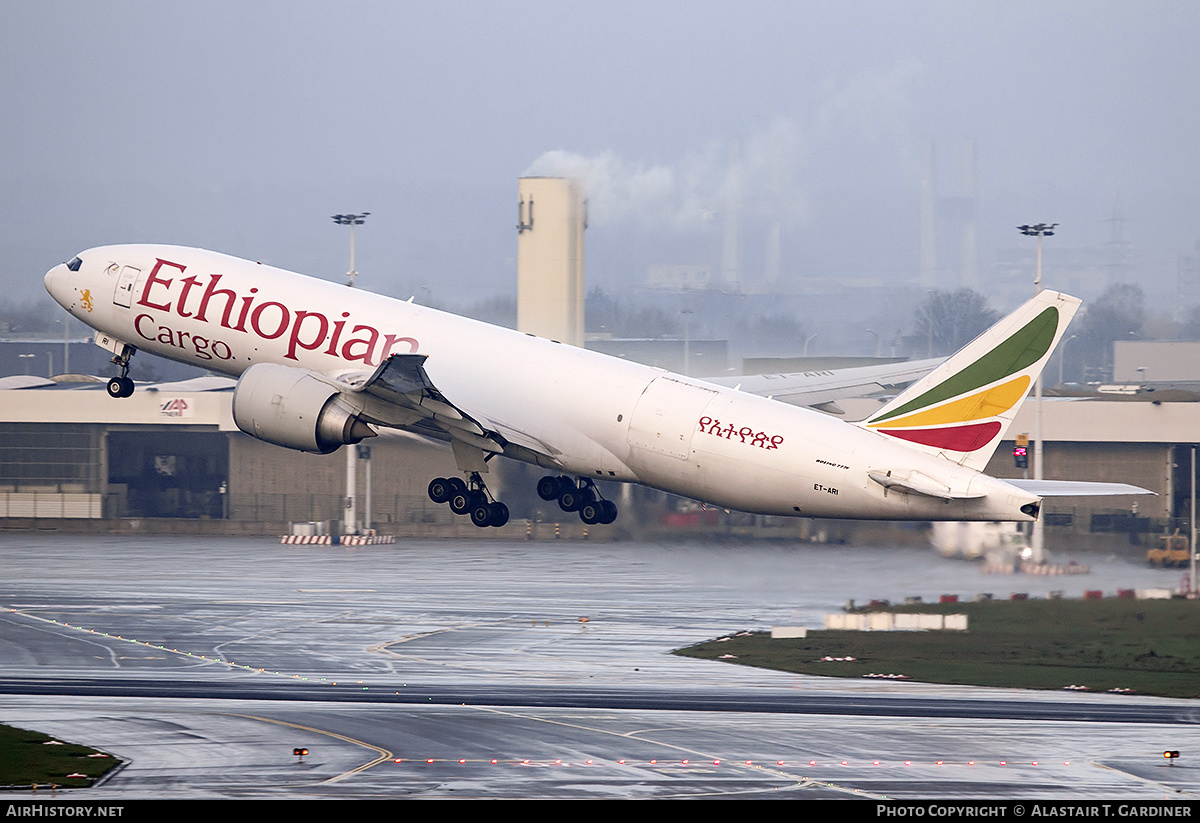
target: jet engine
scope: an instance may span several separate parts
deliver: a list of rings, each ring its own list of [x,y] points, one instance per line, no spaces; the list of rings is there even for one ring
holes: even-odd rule
[[[357,443],[376,434],[358,415],[361,410],[354,408],[338,387],[309,371],[275,364],[261,363],[250,367],[239,378],[234,394],[232,408],[235,422],[242,431],[256,438],[277,445],[301,451],[328,454],[347,444]]]

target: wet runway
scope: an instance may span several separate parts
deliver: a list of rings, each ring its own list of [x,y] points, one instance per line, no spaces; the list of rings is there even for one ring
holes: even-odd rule
[[[0,536],[0,721],[105,749],[130,763],[87,797],[795,797],[1192,799],[1200,790],[1200,768],[1186,765],[1200,738],[1200,703],[1128,696],[999,690],[805,677],[672,656],[670,650],[729,632],[783,624],[816,626],[848,601],[1020,592],[1080,596],[1083,590],[1177,586],[1180,572],[1153,570],[1117,558],[1085,556],[1091,575],[1050,577],[984,575],[978,565],[939,558],[931,550],[794,545],[421,542],[358,548],[284,546],[265,538],[80,537],[16,533]],[[1186,753],[1171,767],[1160,756],[1169,747]],[[297,745],[310,749],[302,762],[291,754]]]

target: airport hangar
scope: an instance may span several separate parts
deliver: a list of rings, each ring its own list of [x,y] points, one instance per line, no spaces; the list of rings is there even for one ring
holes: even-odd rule
[[[292,522],[341,521],[346,503],[346,461],[340,452],[324,456],[293,452],[241,434],[231,418],[232,379],[213,376],[140,387],[133,397],[117,402],[109,398],[102,383],[59,382],[29,376],[0,378],[0,528],[72,528],[127,530],[284,534]],[[1200,432],[1200,396],[1190,392],[1129,390],[1133,393],[1044,400],[1045,473],[1046,478],[1126,482],[1152,490],[1158,495],[1049,499],[1044,507],[1049,548],[1073,548],[1119,538],[1118,543],[1157,545],[1163,531],[1187,532],[1191,500],[1191,453]],[[411,435],[370,438],[370,460],[358,460],[358,508],[379,532],[413,536],[463,533],[470,535],[520,531],[512,528],[478,530],[425,495],[430,478],[457,474],[450,450]],[[501,460],[497,478],[507,500],[515,499],[514,518],[573,521],[537,499],[533,489],[542,469]],[[687,503],[646,495],[618,524],[630,528]],[[1012,438],[994,455],[987,472],[1000,477],[1022,476],[1014,464]],[[1035,402],[1030,399],[1010,429],[1010,435],[1035,432]],[[765,532],[785,537],[804,520],[760,518],[779,522]],[[702,521],[719,531],[725,524],[714,517]]]

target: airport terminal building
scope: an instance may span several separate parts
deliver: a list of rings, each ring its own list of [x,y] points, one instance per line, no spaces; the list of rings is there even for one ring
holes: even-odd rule
[[[128,520],[149,518],[250,524],[261,523],[273,530],[292,522],[341,520],[346,496],[346,461],[343,454],[311,455],[278,448],[242,434],[233,422],[231,408],[233,379],[204,376],[193,380],[140,387],[132,397],[120,400],[109,398],[102,383],[59,383],[37,378],[5,378],[0,386],[24,383],[26,388],[0,388],[0,520]],[[372,519],[381,526],[402,519],[445,519],[453,515],[429,501],[424,491],[433,472],[452,473],[455,467],[449,450],[409,437],[378,437],[366,442],[372,459],[358,461],[360,491],[371,481]]]

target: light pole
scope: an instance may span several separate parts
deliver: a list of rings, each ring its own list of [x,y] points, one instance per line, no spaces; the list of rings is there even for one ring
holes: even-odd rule
[[[70,343],[69,332],[69,316],[62,318],[64,329],[63,346],[64,344],[64,356],[63,373],[66,374],[70,373],[69,358]]]
[[[1035,383],[1035,409],[1036,413],[1034,455],[1034,480],[1043,480],[1043,384],[1040,370]],[[1034,225],[1023,225],[1016,228],[1025,236],[1037,236],[1037,261],[1035,285],[1035,295],[1042,291],[1042,245],[1044,237],[1054,235],[1054,229],[1058,224],[1039,223]],[[1034,521],[1032,532],[1031,547],[1032,555],[1035,562],[1042,562],[1044,558],[1043,522],[1040,512],[1038,519]]]
[[[349,446],[346,450],[346,491],[343,530],[343,534],[357,534],[357,449]],[[363,224],[369,213],[359,214],[336,214],[331,217],[339,225],[346,225],[350,227],[350,268],[348,274],[347,286],[353,288],[356,275],[355,264],[355,226]]]
[[[357,272],[355,269],[355,226],[364,224],[366,218],[371,213],[362,213],[360,214],[336,214],[331,217],[338,225],[348,225],[350,228],[350,266],[347,285],[353,287]]]

